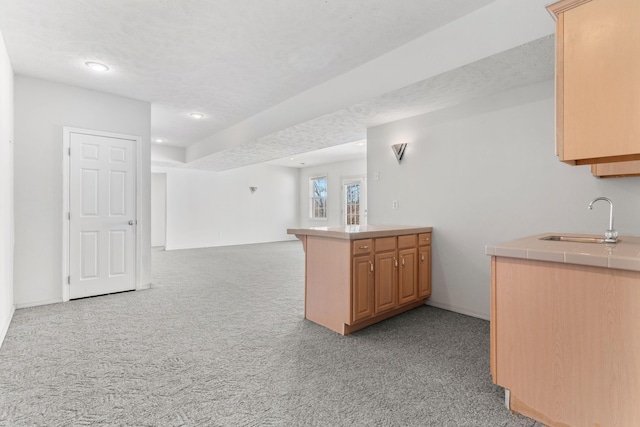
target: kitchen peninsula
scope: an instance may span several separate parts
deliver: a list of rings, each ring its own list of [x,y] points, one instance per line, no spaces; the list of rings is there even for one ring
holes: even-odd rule
[[[486,254],[491,256],[491,371],[493,382],[507,389],[506,402],[512,410],[551,426],[640,426],[640,412],[637,405],[640,400],[640,265],[640,237],[621,236],[615,245],[602,242],[603,236],[548,233],[529,237],[498,245],[486,247]]]
[[[305,253],[305,318],[341,334],[345,335],[406,311],[422,305],[431,294],[431,227],[359,225],[355,226],[288,229],[286,233],[295,235],[301,240]]]

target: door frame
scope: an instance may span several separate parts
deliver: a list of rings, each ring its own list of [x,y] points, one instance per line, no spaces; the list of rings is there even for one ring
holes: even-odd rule
[[[70,297],[70,286],[68,282],[68,278],[70,273],[70,222],[69,218],[70,208],[70,140],[71,134],[75,133],[129,140],[133,141],[135,145],[136,158],[135,167],[136,165],[135,188],[136,194],[135,201],[137,219],[141,211],[142,205],[140,186],[142,179],[141,170],[142,172],[142,137],[138,136],[109,132],[63,126],[63,148],[62,152],[63,162],[63,188],[62,221],[63,244],[62,251],[62,278],[61,276],[63,302],[69,301]],[[142,289],[140,279],[140,272],[142,268],[142,263],[140,247],[141,247],[141,228],[137,224],[135,227],[135,263],[134,261],[135,290]]]

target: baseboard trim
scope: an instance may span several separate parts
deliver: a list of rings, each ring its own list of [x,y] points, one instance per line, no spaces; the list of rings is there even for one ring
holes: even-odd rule
[[[15,308],[18,309],[26,308],[44,305],[59,303],[61,303],[64,301],[61,299],[55,299],[53,300],[46,300],[38,301],[23,303],[15,304]]]
[[[436,301],[427,300],[426,305],[432,306],[438,308],[474,317],[489,321],[490,320],[490,316],[486,314],[477,312],[461,307],[445,303],[441,303]]]
[[[0,331],[0,347],[2,346],[12,320],[13,316],[15,312],[15,306],[12,306],[8,317],[6,320],[6,322]]]
[[[165,251],[185,250],[192,249],[199,249],[216,248],[232,246],[239,246],[256,245],[273,243],[288,242],[297,241],[298,239],[294,236],[292,236],[283,240],[272,240],[249,242],[241,242],[220,244],[216,245],[204,246],[176,246],[176,247],[169,245],[165,246]]]

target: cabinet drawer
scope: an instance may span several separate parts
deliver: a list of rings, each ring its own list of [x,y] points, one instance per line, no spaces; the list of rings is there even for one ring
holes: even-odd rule
[[[362,240],[357,240],[353,241],[352,246],[352,254],[357,255],[371,253],[373,250],[373,239],[364,239]]]
[[[398,236],[398,247],[399,249],[416,247],[417,245],[417,235],[413,234],[414,235],[406,235]]]
[[[396,248],[396,237],[386,237],[384,238],[379,238],[375,239],[375,251],[378,252],[384,251],[395,250]]]
[[[431,245],[431,233],[422,233],[418,235],[419,246]]]

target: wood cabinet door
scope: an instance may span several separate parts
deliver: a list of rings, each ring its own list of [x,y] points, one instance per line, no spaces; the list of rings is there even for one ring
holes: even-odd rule
[[[614,177],[640,176],[640,160],[635,161],[627,161],[611,163],[603,163],[591,165],[591,171],[594,176],[603,178]]]
[[[564,140],[560,160],[575,161],[579,164],[602,162],[605,158],[618,157],[615,161],[637,159],[640,152],[640,67],[640,2],[636,0],[596,0],[587,2],[575,2],[577,6],[565,11],[558,19],[558,83],[562,85],[558,89],[558,109],[563,115],[558,125],[558,140]]]
[[[418,294],[417,290],[418,266],[417,260],[418,256],[418,248],[412,248],[399,251],[399,281],[398,285],[399,295],[399,305],[411,302],[416,300]]]
[[[398,268],[397,251],[391,251],[389,252],[377,253],[375,256],[375,314],[380,313],[397,307],[398,303],[398,293],[397,288]]]
[[[431,247],[428,246],[419,248],[418,279],[418,298],[425,298],[431,296]]]
[[[357,256],[353,257],[352,272],[352,323],[372,316],[374,312],[374,282],[373,255],[366,256]]]

